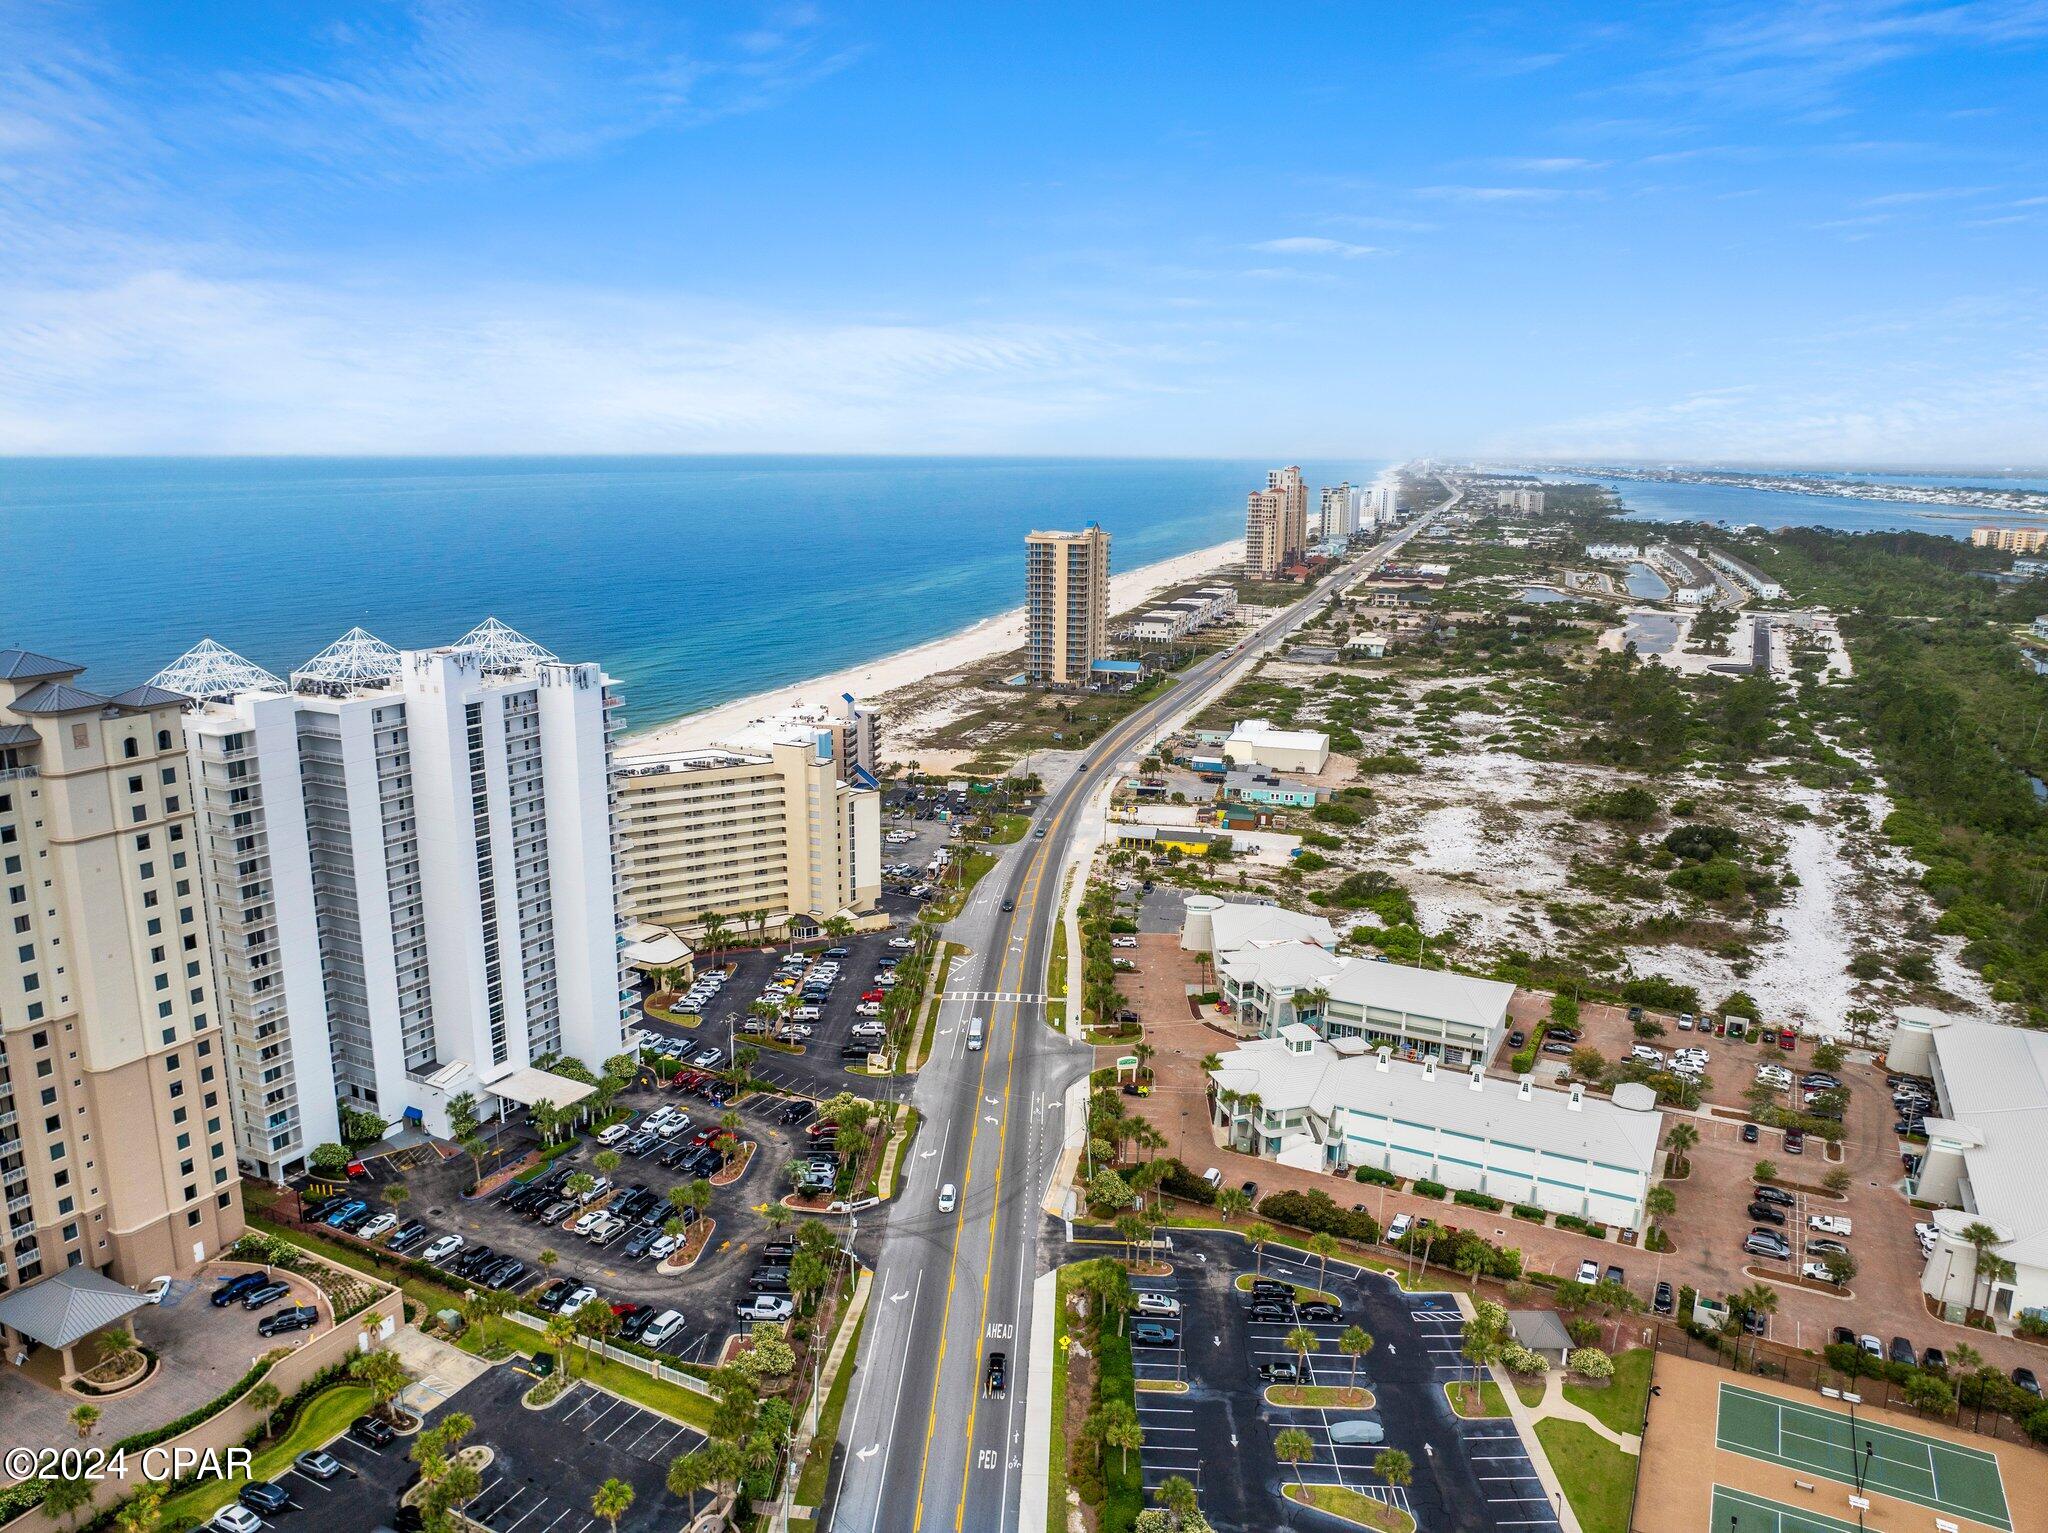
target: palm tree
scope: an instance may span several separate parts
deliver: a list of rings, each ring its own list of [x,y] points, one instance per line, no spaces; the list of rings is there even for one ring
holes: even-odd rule
[[[667,1488],[671,1494],[685,1498],[689,1508],[689,1522],[694,1523],[695,1495],[712,1482],[712,1466],[706,1454],[699,1450],[673,1458],[667,1472]]]
[[[1142,1425],[1134,1407],[1129,1401],[1113,1400],[1104,1405],[1102,1420],[1102,1436],[1105,1444],[1119,1449],[1122,1470],[1127,1473],[1129,1451],[1143,1448],[1144,1438]]]
[[[1979,1286],[1984,1277],[1987,1254],[1992,1246],[1999,1243],[2001,1238],[1996,1228],[1982,1221],[1973,1221],[1959,1233],[1959,1237],[1973,1248],[1975,1259],[1973,1271],[1970,1309],[1984,1308],[1976,1302]]]
[[[1314,1458],[1314,1441],[1300,1428],[1290,1427],[1277,1434],[1274,1440],[1274,1449],[1276,1457],[1296,1470],[1296,1488],[1305,1488],[1299,1476],[1299,1465]]]
[[[1671,1130],[1667,1137],[1667,1144],[1680,1170],[1689,1170],[1688,1151],[1698,1143],[1699,1131],[1690,1123],[1678,1122]]]
[[[591,1510],[593,1516],[604,1520],[615,1533],[619,1519],[630,1509],[635,1497],[633,1484],[615,1477],[607,1479],[598,1486],[592,1497]]]
[[[376,1414],[388,1417],[390,1404],[404,1389],[409,1381],[409,1376],[403,1364],[396,1354],[385,1348],[357,1354],[351,1362],[348,1370],[350,1378],[370,1389]]]
[[[1245,1228],[1245,1238],[1255,1252],[1255,1278],[1262,1275],[1262,1255],[1264,1246],[1273,1239],[1276,1232],[1273,1226],[1261,1220],[1255,1220]]]
[[[1220,1054],[1212,1052],[1203,1056],[1199,1064],[1199,1068],[1205,1075],[1221,1067],[1221,1061]]]
[[[1283,1345],[1297,1354],[1302,1380],[1305,1384],[1311,1380],[1308,1360],[1310,1355],[1319,1349],[1319,1339],[1315,1333],[1305,1326],[1297,1325],[1286,1334]]]
[[[1349,1387],[1356,1391],[1358,1369],[1362,1360],[1374,1347],[1376,1338],[1354,1323],[1340,1335],[1337,1343],[1339,1350],[1351,1359],[1351,1374]]]
[[[80,1404],[71,1410],[68,1418],[80,1439],[89,1439],[99,1421],[102,1413],[98,1407],[90,1404]]]
[[[1392,1487],[1404,1487],[1412,1483],[1412,1460],[1404,1450],[1389,1448],[1378,1453],[1373,1462],[1373,1471]]]
[[[703,950],[708,952],[715,951],[725,946],[729,934],[727,924],[723,916],[716,913],[706,914],[701,924],[700,945]]]
[[[593,1158],[593,1164],[598,1172],[608,1177],[616,1173],[622,1164],[622,1156],[615,1150],[606,1149],[598,1152]]]
[[[114,1518],[121,1533],[154,1533],[162,1521],[162,1508],[166,1487],[161,1484],[145,1484],[137,1494],[122,1505]]]
[[[1327,1292],[1327,1266],[1329,1258],[1339,1250],[1339,1245],[1335,1238],[1326,1232],[1317,1232],[1308,1243],[1310,1252],[1320,1258],[1319,1288]]]
[[[1161,1508],[1167,1511],[1173,1520],[1173,1526],[1178,1528],[1190,1522],[1199,1511],[1199,1499],[1192,1482],[1179,1475],[1170,1475],[1154,1490],[1154,1498]]]
[[[538,1254],[537,1260],[546,1272],[551,1272],[559,1260],[559,1253],[551,1248],[543,1248]]]
[[[1216,1193],[1215,1206],[1226,1225],[1230,1223],[1234,1216],[1251,1208],[1253,1199],[1240,1188],[1222,1187]]]
[[[1150,1227],[1147,1222],[1134,1213],[1125,1213],[1116,1219],[1115,1228],[1126,1244],[1126,1262],[1135,1263],[1135,1246],[1149,1235]]]
[[[1250,1129],[1252,1149],[1257,1151],[1260,1129],[1259,1119],[1263,1109],[1262,1096],[1257,1092],[1241,1094],[1238,1100],[1238,1110],[1246,1119]]]
[[[1322,1009],[1330,999],[1329,991],[1319,986],[1312,986],[1295,991],[1290,1001],[1296,1019],[1305,1021],[1307,1017],[1314,1016],[1320,1019]]]
[[[271,1416],[282,1402],[282,1395],[278,1385],[266,1379],[251,1388],[246,1397],[249,1405],[263,1421],[265,1439],[271,1435],[272,1425]]]

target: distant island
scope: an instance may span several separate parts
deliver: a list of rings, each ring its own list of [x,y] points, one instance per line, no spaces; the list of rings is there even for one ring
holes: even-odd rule
[[[1930,486],[1785,472],[1772,473],[1700,468],[1658,468],[1549,464],[1524,467],[1527,472],[1577,474],[1642,482],[1712,484],[1765,492],[1790,493],[1891,502],[1950,506],[2003,514],[2048,514],[2048,491],[1986,486]]]

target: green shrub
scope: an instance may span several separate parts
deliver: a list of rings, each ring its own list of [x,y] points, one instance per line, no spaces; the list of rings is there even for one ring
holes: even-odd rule
[[[1377,1167],[1361,1166],[1354,1169],[1354,1179],[1361,1183],[1396,1188],[1401,1187],[1403,1178],[1394,1173]]]
[[[1512,1216],[1537,1223],[1544,1223],[1547,1217],[1546,1210],[1538,1206],[1523,1204],[1516,1204],[1512,1209]]]
[[[1160,1189],[1170,1195],[1207,1206],[1213,1206],[1216,1200],[1216,1189],[1201,1177],[1193,1173],[1177,1157],[1167,1161],[1168,1168]]]
[[[1439,1200],[1445,1197],[1448,1190],[1443,1184],[1429,1179],[1419,1179],[1413,1184],[1412,1191],[1419,1196]]]
[[[1366,1244],[1375,1243],[1379,1237],[1379,1226],[1370,1216],[1360,1211],[1342,1208],[1327,1194],[1317,1188],[1305,1192],[1285,1191],[1269,1195],[1259,1202],[1258,1211],[1263,1218],[1319,1233],[1326,1233]]]
[[[1453,1201],[1457,1204],[1478,1209],[1497,1212],[1505,1206],[1504,1200],[1494,1196],[1471,1190],[1458,1190],[1453,1195]]]

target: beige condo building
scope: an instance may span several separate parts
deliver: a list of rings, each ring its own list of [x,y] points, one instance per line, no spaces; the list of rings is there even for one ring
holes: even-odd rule
[[[873,913],[881,893],[880,792],[842,779],[827,737],[774,740],[758,750],[720,749],[621,760],[615,773],[617,845],[623,919],[691,929],[713,913],[734,924],[745,918],[762,918],[770,929],[817,924],[839,914],[861,917]]]
[[[130,1285],[194,1269],[241,1235],[244,1222],[200,879],[200,856],[180,715],[185,698],[147,685],[106,697],[81,685],[82,667],[21,650],[0,650],[0,918],[7,923],[0,975],[0,1185],[8,1225],[0,1287],[14,1287],[71,1266],[89,1267]]]
[[[2048,548],[2048,528],[2032,527],[1986,526],[1973,529],[1970,540],[1972,545],[1978,547],[1989,547],[2004,551],[2029,554]]]
[[[1285,567],[1302,559],[1307,547],[1307,489],[1298,466],[1269,471],[1266,489],[1249,493],[1247,504],[1245,567],[1248,578],[1266,580],[1276,577]]]
[[[1027,536],[1027,674],[1032,682],[1058,686],[1086,686],[1091,679],[1094,662],[1108,657],[1110,534],[1093,523],[1081,531],[1031,531]]]

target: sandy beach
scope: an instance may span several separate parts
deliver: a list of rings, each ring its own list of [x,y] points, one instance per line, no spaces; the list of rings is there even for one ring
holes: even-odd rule
[[[978,662],[1024,644],[1022,605],[952,634],[833,673],[746,697],[675,720],[620,740],[617,754],[624,759],[709,747],[759,721],[802,705],[836,705],[847,692],[865,702],[937,674]],[[1155,594],[1242,560],[1242,539],[1235,539],[1111,576],[1111,613],[1123,613],[1146,605]]]

